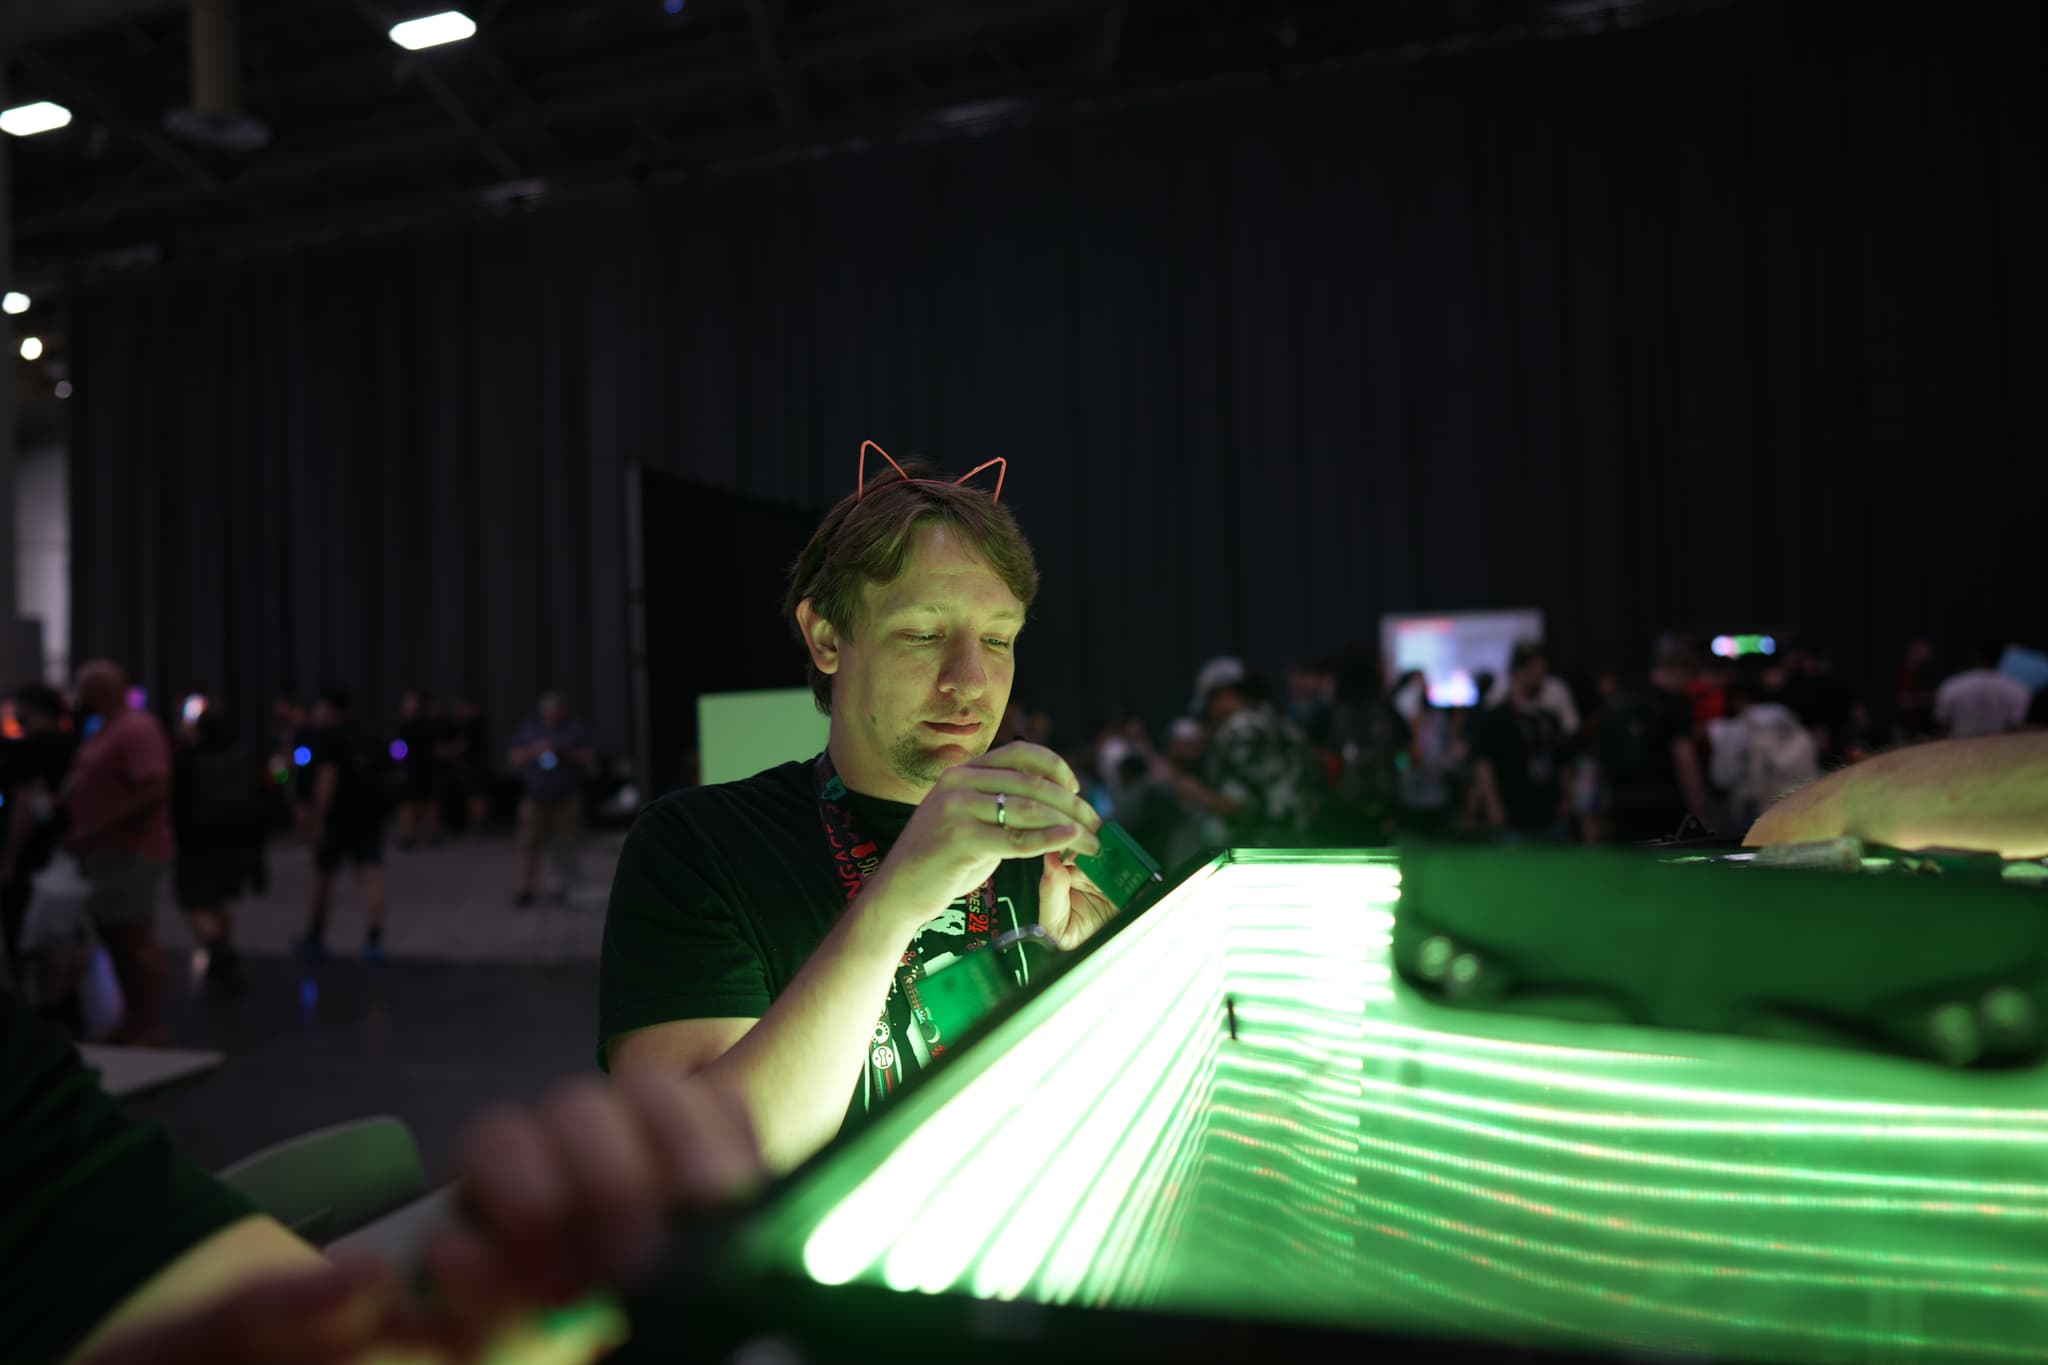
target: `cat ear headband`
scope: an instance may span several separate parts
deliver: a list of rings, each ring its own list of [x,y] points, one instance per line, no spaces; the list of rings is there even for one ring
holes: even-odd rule
[[[998,467],[998,475],[992,501],[999,503],[1007,465],[1004,456],[985,461],[956,480],[926,479],[912,478],[877,444],[871,440],[864,440],[860,450],[860,461],[857,477],[856,502],[860,500],[865,491],[865,462],[871,450],[889,464],[906,483],[960,485],[991,466]]]

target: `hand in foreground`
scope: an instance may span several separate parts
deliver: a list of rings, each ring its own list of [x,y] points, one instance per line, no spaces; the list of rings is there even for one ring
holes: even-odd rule
[[[1063,860],[1056,852],[1044,855],[1039,897],[1039,922],[1051,935],[1061,949],[1072,949],[1088,941],[1118,913],[1118,909],[1084,872]]]
[[[655,1256],[668,1210],[725,1201],[746,1194],[762,1177],[758,1150],[743,1107],[714,1083],[641,1075],[608,1084],[592,1079],[567,1082],[541,1110],[500,1107],[477,1119],[463,1144],[458,1185],[463,1224],[440,1232],[427,1250],[425,1300],[410,1294],[398,1269],[378,1264],[335,1265],[248,1280],[191,1312],[138,1325],[95,1350],[82,1365],[327,1365],[366,1360],[465,1361],[505,1347],[507,1332],[535,1313],[621,1282]],[[533,1342],[535,1358],[588,1360],[617,1343],[614,1336],[596,1334],[566,1356],[561,1341]]]
[[[1101,818],[1079,794],[1079,783],[1066,763],[1050,750],[1026,741],[1016,741],[946,770],[915,811],[885,860],[881,874],[921,923],[985,882],[1001,861],[1063,852],[1098,852]],[[1004,798],[999,820],[998,793]]]

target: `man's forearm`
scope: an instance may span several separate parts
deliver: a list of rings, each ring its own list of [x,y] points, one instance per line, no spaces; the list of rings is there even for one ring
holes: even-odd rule
[[[2009,858],[2048,856],[2048,731],[1940,741],[1894,750],[1844,769],[1787,797],[1763,814],[1744,839],[1750,845],[1810,841],[1850,833],[1871,842],[1907,848],[1948,847],[1996,851]]]
[[[786,989],[747,1034],[701,1073],[735,1087],[748,1106],[767,1166],[777,1172],[789,1170],[831,1139],[839,1128],[872,1043],[872,1033],[912,932],[904,927],[910,919],[892,903],[886,881],[877,876],[845,912]]]

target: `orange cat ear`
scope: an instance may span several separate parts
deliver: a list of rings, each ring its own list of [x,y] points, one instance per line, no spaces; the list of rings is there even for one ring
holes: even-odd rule
[[[954,481],[956,485],[965,483],[987,468],[994,466],[998,467],[998,475],[992,501],[999,503],[1003,484],[1006,473],[1007,463],[1005,457],[996,457],[984,462]]]
[[[857,475],[856,501],[858,502],[865,492],[865,462],[870,450],[881,457],[906,482],[910,481],[909,476],[879,445],[871,440],[864,440],[860,449],[860,459]]]

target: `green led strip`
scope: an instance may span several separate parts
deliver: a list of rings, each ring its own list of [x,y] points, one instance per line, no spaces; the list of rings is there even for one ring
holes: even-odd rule
[[[1397,988],[1387,962],[1398,871],[1382,859],[1299,855],[1221,861],[1198,873],[799,1179],[753,1226],[743,1259],[820,1280],[1007,1299],[1266,1316],[1406,1329],[1797,1359],[1905,1351],[1987,1358],[2048,1354],[2048,1259],[2038,1253],[2048,1212],[2048,1088],[2038,1076],[1959,1077],[1921,1064],[1780,1044],[1446,1011]],[[1224,1032],[1224,997],[1234,1000],[1239,1039]]]

